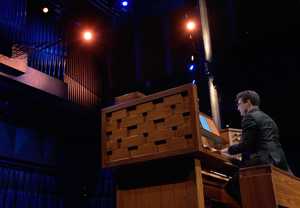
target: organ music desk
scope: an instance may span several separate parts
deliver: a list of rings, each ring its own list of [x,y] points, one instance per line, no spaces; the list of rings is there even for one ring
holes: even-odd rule
[[[230,175],[238,169],[228,158],[214,152],[216,149],[226,147],[225,143],[212,120],[204,114],[199,112],[197,90],[195,85],[188,84],[132,100],[102,109],[102,167],[107,168],[114,168],[116,182],[117,202],[117,208],[152,208],[179,207],[200,208],[205,207],[205,200],[210,199],[215,200],[234,208],[240,206],[226,194],[222,186],[229,180]]]

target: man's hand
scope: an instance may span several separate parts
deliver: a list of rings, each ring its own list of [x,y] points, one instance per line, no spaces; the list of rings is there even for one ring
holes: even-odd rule
[[[229,148],[225,148],[221,150],[220,149],[220,153],[225,156],[229,158],[234,158],[235,156],[229,154],[228,149]]]
[[[225,148],[219,151],[223,154],[230,154],[228,152],[228,148]]]
[[[239,166],[241,159],[240,155],[233,155],[229,154],[228,149],[228,147],[220,150],[219,149],[219,153],[227,158],[234,164],[238,166]]]

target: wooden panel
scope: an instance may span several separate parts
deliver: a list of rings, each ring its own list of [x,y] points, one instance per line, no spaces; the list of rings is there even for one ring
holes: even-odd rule
[[[220,174],[220,172],[217,172],[210,169],[205,171],[202,167],[202,163],[201,165],[202,180],[204,192],[205,202],[213,201],[217,201],[219,204],[228,205],[224,207],[236,208],[240,208],[240,204],[227,193],[224,188],[227,183],[228,183],[229,179],[229,177],[223,174]]]
[[[123,119],[120,123],[120,127],[131,127],[136,125],[136,127],[137,127],[144,122],[144,118],[140,115],[133,115],[135,116],[132,116],[128,117],[130,116],[123,118]],[[116,128],[115,130],[117,130]]]
[[[115,120],[125,118],[127,116],[127,112],[124,108],[123,110],[119,110],[114,112],[112,112],[112,117],[111,115],[112,120]]]
[[[123,139],[121,145],[120,143],[121,148],[125,148],[124,149],[137,146],[141,145],[145,143],[145,139],[142,139],[140,135],[133,135],[135,136],[125,137],[127,138]]]
[[[202,170],[200,160],[196,159],[194,160],[195,164],[195,178],[197,193],[197,207],[204,207],[204,197],[203,182],[201,172]]]
[[[140,145],[138,149],[130,151],[131,157],[138,157],[148,155],[150,155],[157,151],[157,147],[154,144],[150,143],[147,143]]]
[[[136,109],[136,110],[138,113],[142,113],[152,111],[154,107],[154,104],[151,102],[147,102],[149,103],[139,104]]]
[[[201,147],[199,139],[200,131],[198,115],[197,88],[193,85],[189,84],[147,96],[106,108],[102,110],[102,161],[103,167],[108,167],[125,164],[177,155],[182,154],[193,153]],[[144,155],[142,150],[146,150]]]
[[[204,207],[203,194],[203,189],[202,184],[196,185],[196,180],[201,183],[202,176],[201,175],[201,167],[199,164],[195,169],[195,164],[193,159],[185,159],[181,160],[172,160],[145,162],[148,164],[143,164],[128,168],[127,167],[119,168],[116,181],[118,185],[117,188],[117,208],[170,208],[168,207],[177,208],[200,208]],[[200,199],[200,203],[196,202]]]
[[[229,146],[240,142],[241,136],[241,129],[226,128],[226,129],[221,130],[221,136],[226,142],[227,144],[228,142]]]
[[[130,190],[117,190],[117,207],[120,208],[170,208],[168,207],[177,208],[186,208],[184,207],[194,208],[201,207],[197,206],[196,207],[195,198],[191,198],[194,194],[195,190],[195,184],[191,180],[189,181],[181,182],[173,184],[168,184],[138,188]]]
[[[240,174],[240,182],[242,198],[243,207],[252,207],[263,208],[268,207],[273,208],[280,206],[285,207],[289,207],[293,208],[300,207],[300,179],[290,175],[286,172],[272,166],[256,166],[258,167],[245,168],[241,169]]]
[[[271,181],[270,175],[266,174],[260,174],[262,175],[257,175],[253,177],[241,177],[240,180],[242,199],[243,208],[267,208],[265,207],[271,208],[275,208],[276,206],[275,198],[274,197],[272,179]]]
[[[226,129],[221,130],[221,136],[225,142],[224,148],[235,144],[239,143],[241,139],[241,133],[242,133],[241,129],[226,128]],[[238,155],[234,155],[234,158],[241,160],[241,154],[236,154]]]
[[[240,208],[239,204],[234,201],[224,190],[224,184],[228,181],[223,177],[202,170],[202,166],[199,159],[187,158],[181,157],[183,158],[174,158],[151,161],[148,161],[144,163],[139,163],[127,166],[122,166],[117,168],[116,176],[117,192],[117,208],[135,208],[139,207],[158,208],[205,208],[204,198],[214,200],[233,208]]]
[[[277,200],[279,205],[292,208],[296,208],[300,207],[300,182],[299,178],[293,177],[292,177],[281,171],[275,170],[273,167],[272,172],[272,178],[274,185],[276,197]]]

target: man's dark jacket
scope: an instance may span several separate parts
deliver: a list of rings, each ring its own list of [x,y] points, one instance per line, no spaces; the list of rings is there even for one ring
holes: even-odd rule
[[[241,125],[242,129],[241,143],[229,147],[228,152],[231,154],[235,154],[242,153],[242,161],[241,166],[248,166],[264,164],[272,164],[284,170],[289,170],[288,164],[283,151],[281,145],[279,141],[279,133],[278,128],[276,124],[268,115],[261,111],[258,107],[254,107],[243,117]]]

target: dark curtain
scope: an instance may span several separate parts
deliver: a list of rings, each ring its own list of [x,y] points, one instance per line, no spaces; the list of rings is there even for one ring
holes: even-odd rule
[[[56,176],[46,174],[28,170],[23,170],[18,168],[10,167],[5,167],[0,167],[0,207],[3,208],[63,208],[62,198],[59,196],[57,183]]]

